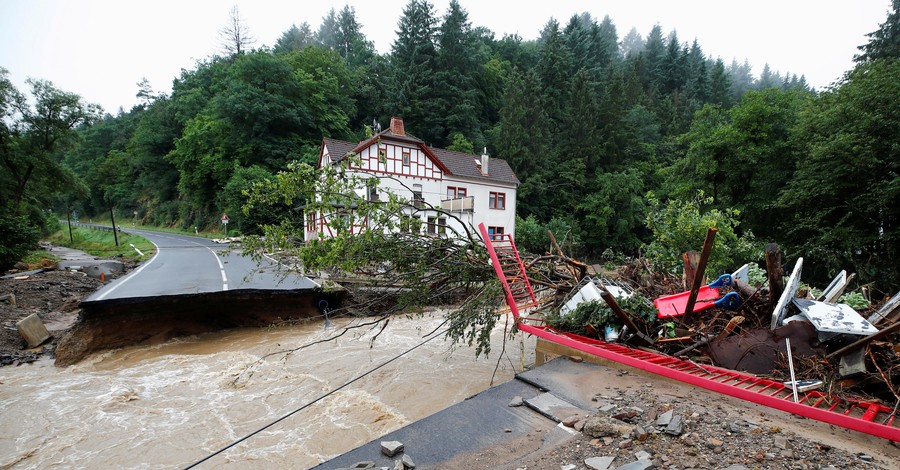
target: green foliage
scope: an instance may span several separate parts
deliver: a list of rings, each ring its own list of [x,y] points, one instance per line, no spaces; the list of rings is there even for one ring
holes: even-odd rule
[[[689,200],[673,199],[663,203],[650,192],[647,196],[649,210],[646,223],[652,234],[652,241],[646,246],[645,255],[658,267],[674,273],[680,272],[683,268],[682,253],[692,250],[701,251],[708,228],[713,227],[717,229],[714,246],[708,262],[706,272],[710,275],[730,272],[745,262],[758,261],[762,255],[761,247],[754,240],[749,230],[740,236],[734,231],[739,223],[738,218],[739,212],[731,209],[707,209],[713,200],[699,191],[694,198]]]
[[[17,262],[23,259],[30,251],[34,249],[39,237],[39,230],[24,216],[13,215],[6,211],[0,212],[0,233],[4,234],[0,242],[0,272],[4,272],[10,268]]]
[[[750,262],[748,268],[748,276],[749,284],[753,286],[760,286],[765,285],[768,281],[767,273],[765,269],[761,268],[758,264],[754,262]]]
[[[849,292],[851,293],[846,293],[840,296],[837,303],[843,303],[848,305],[856,310],[864,310],[868,309],[871,305],[869,301],[865,297],[862,293],[858,292]]]
[[[473,145],[462,133],[457,132],[451,135],[451,143],[446,149],[469,154],[474,154],[475,152]]]
[[[608,326],[619,329],[624,325],[611,308],[603,300],[581,302],[576,308],[565,315],[554,313],[547,315],[546,320],[548,324],[560,330],[583,334],[587,333],[585,326],[590,325],[598,331],[602,331],[604,327]],[[656,322],[656,310],[651,303],[637,293],[628,297],[617,299],[618,305],[625,311],[652,325]]]
[[[329,223],[328,236],[321,234],[318,239],[301,244],[296,241],[305,239],[305,230],[302,225],[285,222],[264,225],[260,237],[244,237],[244,251],[257,256],[264,252],[280,252],[295,257],[305,272],[337,272],[344,276],[352,276],[379,286],[401,286],[401,292],[386,310],[376,291],[356,290],[353,295],[356,302],[355,313],[381,315],[404,311],[414,311],[453,297],[465,298],[463,306],[449,314],[450,338],[456,341],[475,342],[478,354],[490,351],[489,334],[497,319],[495,309],[500,300],[499,287],[480,238],[476,233],[456,233],[447,238],[437,237],[418,231],[400,231],[404,219],[400,216],[422,210],[441,213],[444,218],[455,216],[432,207],[425,209],[412,206],[407,196],[379,190],[380,199],[373,201],[365,197],[369,185],[380,186],[378,181],[337,166],[318,168],[293,162],[287,171],[277,173],[273,178],[257,181],[248,194],[247,214],[252,214],[259,208],[279,204],[291,207],[302,200],[305,213],[323,214]]]
[[[810,279],[826,282],[830,274],[841,269],[854,270],[862,283],[875,282],[877,287],[885,291],[896,291],[900,283],[900,272],[896,269],[900,254],[900,176],[900,118],[900,60],[877,60],[858,65],[840,85],[820,95],[801,115],[795,131],[796,145],[804,150],[792,178],[782,190],[777,202],[779,209],[784,211],[780,234],[807,259],[810,269],[803,269]]]
[[[525,252],[537,254],[541,254],[550,251],[550,239],[545,225],[539,223],[533,214],[524,219],[517,216],[516,221],[516,244],[518,249]]]

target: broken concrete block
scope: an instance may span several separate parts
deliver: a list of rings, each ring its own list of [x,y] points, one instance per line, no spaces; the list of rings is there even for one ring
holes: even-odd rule
[[[595,457],[589,458],[584,460],[585,465],[589,468],[595,470],[608,470],[615,458],[614,456],[605,456],[601,457]]]
[[[33,348],[38,346],[48,339],[50,338],[49,332],[37,314],[33,314],[21,320],[16,325],[20,334],[26,341],[28,345],[28,348]]]
[[[381,441],[381,450],[383,454],[389,457],[392,457],[404,450],[404,446],[401,442],[397,441]]]
[[[666,427],[665,432],[671,435],[678,436],[682,434],[683,430],[683,420],[681,416],[674,416],[671,420]]]
[[[412,459],[408,454],[404,454],[401,459],[401,461],[403,464],[405,469],[409,470],[413,469],[417,466],[416,465]]]
[[[662,414],[657,417],[656,426],[668,426],[672,419],[674,415],[674,410],[669,410]]]
[[[865,359],[865,352],[866,348],[860,347],[841,356],[839,363],[839,374],[841,378],[850,377],[856,375],[861,374],[866,372]]]
[[[774,445],[781,449],[790,449],[791,447],[790,443],[786,435],[779,434],[774,437]]]

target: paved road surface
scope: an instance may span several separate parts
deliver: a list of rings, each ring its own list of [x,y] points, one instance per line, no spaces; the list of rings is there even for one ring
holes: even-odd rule
[[[96,301],[153,296],[204,293],[243,289],[276,290],[298,290],[316,288],[318,284],[306,277],[295,274],[286,277],[278,271],[274,263],[267,262],[257,265],[251,258],[242,256],[236,251],[226,254],[227,245],[219,244],[205,238],[140,230],[125,230],[149,239],[157,248],[157,254],[127,276],[116,280],[94,293],[86,301]]]

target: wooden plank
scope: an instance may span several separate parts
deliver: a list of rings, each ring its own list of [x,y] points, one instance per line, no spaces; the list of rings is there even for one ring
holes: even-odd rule
[[[684,318],[684,323],[689,323],[695,306],[698,293],[703,283],[703,279],[707,263],[713,247],[715,236],[718,228],[710,227],[707,232],[700,258],[693,282],[691,292],[685,309]]]

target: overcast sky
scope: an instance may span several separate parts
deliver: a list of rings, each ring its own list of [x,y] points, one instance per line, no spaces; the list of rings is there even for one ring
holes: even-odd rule
[[[333,1],[327,0],[278,2],[262,0],[157,0],[141,2],[124,0],[0,0],[0,67],[6,68],[17,87],[27,94],[26,77],[48,79],[65,91],[74,92],[114,114],[120,106],[129,109],[136,101],[137,83],[145,76],[156,91],[171,92],[171,82],[184,69],[193,69],[196,61],[221,51],[218,31],[227,23],[231,6],[237,5],[258,46],[271,46],[289,26],[307,21],[315,31],[329,8],[341,9],[346,3],[355,8],[364,33],[381,53],[389,52],[406,0]],[[697,39],[706,54],[729,62],[749,60],[756,77],[767,62],[774,71],[804,74],[811,85],[823,89],[852,67],[852,57],[871,31],[885,21],[891,0],[760,0],[740,2],[722,0],[490,1],[460,0],[474,26],[485,26],[500,38],[505,32],[533,40],[552,16],[564,25],[572,15],[586,11],[599,20],[609,14],[622,38],[633,26],[645,37],[655,23],[659,23],[666,34],[675,29],[681,42]],[[442,17],[450,0],[435,0],[436,14]]]

